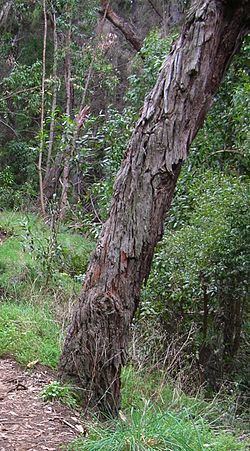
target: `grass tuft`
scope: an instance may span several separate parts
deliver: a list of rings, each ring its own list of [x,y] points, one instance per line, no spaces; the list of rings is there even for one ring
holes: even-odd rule
[[[77,451],[95,451],[99,450],[112,451],[142,451],[150,450],[173,451],[201,451],[207,449],[215,451],[228,451],[245,450],[244,445],[235,440],[232,434],[218,433],[217,435],[201,417],[192,418],[188,410],[183,408],[182,412],[174,413],[169,410],[166,411],[155,409],[151,403],[146,403],[142,411],[132,409],[129,416],[126,421],[122,420],[118,420],[110,425],[106,424],[102,425],[98,424],[90,426],[89,431],[89,436],[85,439],[78,439],[67,449]]]

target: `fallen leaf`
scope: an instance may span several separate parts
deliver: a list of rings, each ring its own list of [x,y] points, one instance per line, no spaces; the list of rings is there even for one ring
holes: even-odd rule
[[[84,429],[80,424],[76,424],[75,427],[82,435],[84,433]]]
[[[119,414],[120,419],[124,422],[128,421],[127,420],[126,416],[124,415],[122,411],[120,411]]]
[[[27,364],[27,368],[32,368],[39,363],[39,360],[35,360],[33,361],[32,361]]]

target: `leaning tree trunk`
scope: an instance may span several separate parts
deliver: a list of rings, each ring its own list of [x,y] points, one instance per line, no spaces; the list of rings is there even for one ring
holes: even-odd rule
[[[92,257],[78,305],[75,310],[66,338],[60,364],[60,373],[63,378],[71,378],[82,391],[86,405],[97,406],[98,410],[109,412],[115,416],[120,406],[120,371],[126,360],[126,354],[130,325],[139,301],[140,290],[143,282],[148,276],[155,247],[162,235],[165,215],[170,206],[174,190],[182,162],[186,159],[189,147],[202,123],[233,54],[239,47],[247,28],[247,15],[249,19],[249,7],[247,1],[201,0],[193,4],[181,34],[164,63],[154,89],[146,99],[140,119],[136,126],[114,186],[114,193],[109,218],[103,228],[97,247]]]

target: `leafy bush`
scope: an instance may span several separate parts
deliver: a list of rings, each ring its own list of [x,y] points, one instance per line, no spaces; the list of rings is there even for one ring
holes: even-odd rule
[[[5,147],[0,150],[0,204],[2,208],[14,208],[24,206],[26,206],[37,197],[36,185],[37,179],[36,166],[35,164],[37,155],[33,148],[31,148],[27,142],[11,141]]]
[[[150,305],[155,315],[160,314],[168,334],[179,332],[185,334],[194,323],[197,329],[195,344],[192,353],[197,356],[201,372],[216,387],[224,370],[232,370],[232,359],[235,358],[242,342],[241,334],[245,316],[244,309],[247,293],[249,247],[248,232],[249,217],[248,210],[248,192],[247,183],[242,179],[208,171],[200,180],[196,179],[189,185],[187,195],[189,207],[184,223],[176,229],[166,231],[164,238],[155,255],[153,267],[147,286],[144,291],[144,302],[141,313]],[[233,365],[238,365],[236,358]]]

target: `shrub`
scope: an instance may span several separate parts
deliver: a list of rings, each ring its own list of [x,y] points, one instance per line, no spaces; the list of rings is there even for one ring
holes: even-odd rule
[[[248,199],[247,183],[243,179],[208,171],[202,178],[191,183],[188,190],[189,209],[184,222],[177,230],[166,231],[162,242],[159,246],[154,259],[153,269],[144,292],[144,301],[141,311],[141,316],[159,315],[169,335],[179,333],[185,335],[194,323],[197,330],[195,340],[192,344],[192,354],[196,361],[202,378],[208,379],[215,389],[224,372],[228,373],[240,364],[236,357],[240,348],[245,349],[241,331],[245,321],[245,304],[247,293],[249,247],[248,232],[249,217],[247,213]],[[144,313],[149,307],[154,310],[148,315]]]

